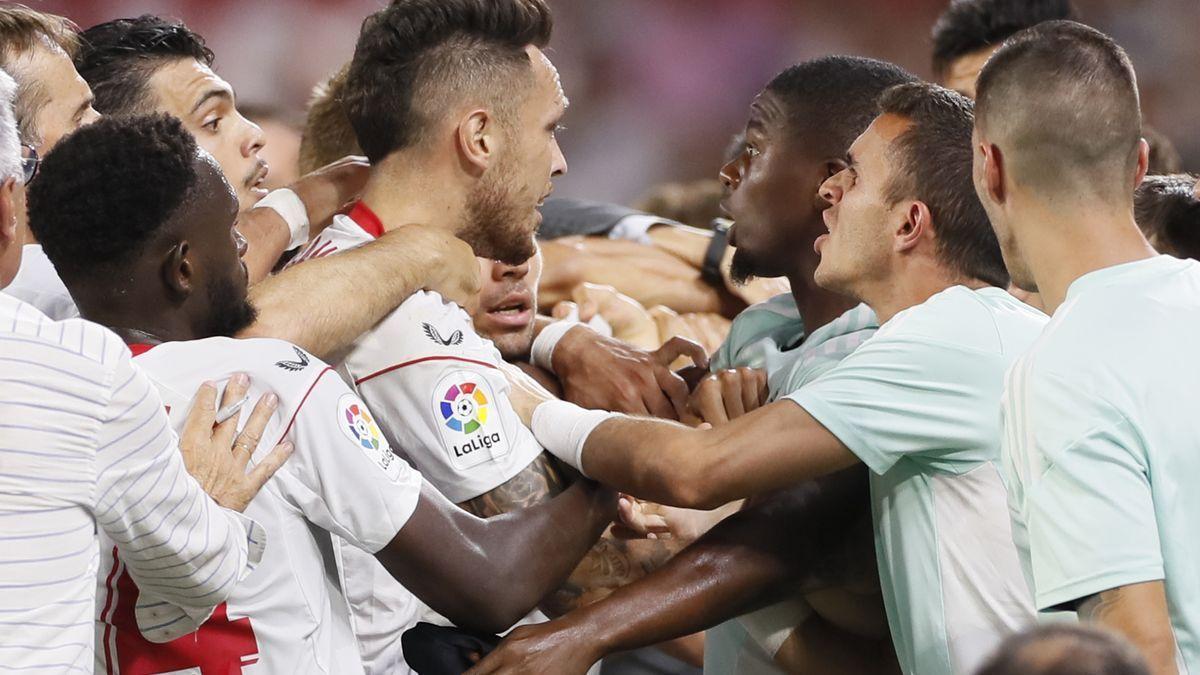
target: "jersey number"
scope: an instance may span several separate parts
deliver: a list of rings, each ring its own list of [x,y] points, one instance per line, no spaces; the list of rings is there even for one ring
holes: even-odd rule
[[[228,619],[226,602],[217,606],[212,615],[197,631],[164,644],[152,643],[143,637],[137,625],[135,609],[140,590],[117,558],[117,550],[113,550],[113,571],[107,581],[106,615],[115,595],[116,605],[106,623],[103,636],[106,668],[111,675],[141,675],[198,669],[201,675],[240,675],[243,667],[258,662],[258,644],[249,618]],[[119,577],[112,579],[119,569]]]

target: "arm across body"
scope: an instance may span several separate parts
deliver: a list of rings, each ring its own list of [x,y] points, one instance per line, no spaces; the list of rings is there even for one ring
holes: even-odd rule
[[[252,287],[249,296],[258,310],[258,319],[238,337],[271,337],[293,342],[325,360],[335,360],[346,348],[418,290],[425,288],[437,291],[449,300],[465,302],[479,291],[478,266],[468,245],[440,228],[420,225],[409,225],[390,231],[376,241],[346,252],[294,265]],[[371,287],[371,293],[361,292],[365,284]]]
[[[594,662],[611,653],[643,647],[699,631],[778,600],[781,591],[820,588],[842,582],[840,576],[847,568],[844,558],[828,552],[843,550],[839,544],[845,532],[864,512],[866,501],[865,470],[853,469],[785,490],[723,521],[658,570],[601,600],[550,623],[516,629],[499,649],[482,662],[472,673],[514,672],[545,672],[582,673]]]
[[[393,576],[425,603],[457,625],[488,632],[500,632],[516,622],[565,579],[615,516],[615,495],[589,481],[580,481],[550,500],[483,520],[453,505],[428,484],[423,485],[417,508],[389,545],[375,555]]]
[[[859,459],[835,436],[800,406],[788,400],[772,403],[714,429],[693,429],[671,422],[633,418],[594,411],[585,411],[568,403],[552,401],[537,404],[531,415],[533,432],[546,449],[591,478],[638,497],[670,505],[704,509],[715,508],[734,500],[766,493],[853,465]]]
[[[540,606],[549,616],[556,617],[601,598],[664,564],[679,548],[674,541],[665,539],[623,540],[605,533],[591,548],[565,582],[543,600]],[[544,453],[512,479],[485,494],[463,503],[462,507],[483,519],[544,503],[562,492],[569,482],[553,458]]]

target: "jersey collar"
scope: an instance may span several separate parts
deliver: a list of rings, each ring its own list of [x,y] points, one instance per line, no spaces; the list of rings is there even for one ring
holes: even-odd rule
[[[362,229],[374,238],[382,237],[385,232],[382,222],[378,216],[367,206],[361,201],[357,201],[348,213],[348,217],[352,220]]]
[[[133,356],[136,357],[145,353],[152,349],[157,345],[142,343],[129,343],[128,346]]]

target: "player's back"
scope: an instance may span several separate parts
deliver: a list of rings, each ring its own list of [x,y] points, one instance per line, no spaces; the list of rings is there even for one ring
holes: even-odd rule
[[[137,589],[119,564],[101,578],[102,627],[105,654],[114,662],[113,672],[157,672],[198,667],[207,672],[288,673],[323,672],[360,673],[361,663],[348,621],[348,611],[338,580],[331,531],[373,551],[390,541],[415,506],[421,478],[393,454],[366,408],[327,365],[292,344],[275,340],[210,339],[168,343],[147,349],[134,344],[135,360],[159,388],[175,430],[181,429],[193,393],[204,381],[226,382],[234,373],[247,373],[252,383],[243,420],[256,399],[270,391],[279,396],[279,407],[265,430],[255,458],[287,439],[297,446],[292,457],[251,503],[245,513],[263,525],[269,539],[262,562],[238,587],[233,597],[194,633],[160,646],[143,640],[133,619]],[[372,490],[376,480],[399,485],[402,496],[385,509],[377,504],[387,490]]]
[[[1200,557],[1200,493],[1190,483],[1200,472],[1200,392],[1200,353],[1195,336],[1200,335],[1200,262],[1160,256],[1091,272],[1075,281],[1042,337],[1010,374],[1010,387],[1028,394],[1019,405],[1014,398],[1006,411],[1025,433],[1011,444],[1011,470],[1019,476],[1018,500],[1037,489],[1037,499],[1051,499],[1048,491],[1062,488],[1048,468],[1057,466],[1076,480],[1106,481],[1105,498],[1126,501],[1128,519],[1104,517],[1105,509],[1085,510],[1095,516],[1057,535],[1041,529],[1020,537],[1106,536],[1119,532],[1127,550],[1126,567],[1159,568],[1164,579],[1179,651],[1190,668],[1200,668],[1200,572],[1194,562]],[[1121,447],[1121,452],[1085,461],[1078,449],[1082,440],[1090,446]],[[1118,461],[1127,462],[1134,485],[1128,491],[1110,469]],[[1152,500],[1143,513],[1153,513],[1153,523],[1134,517],[1146,483]],[[1037,590],[1043,601],[1060,590],[1044,587]],[[1098,563],[1098,556],[1078,556],[1078,564]],[[1068,564],[1055,578],[1077,576]],[[1152,541],[1141,542],[1144,535],[1157,539],[1157,556]],[[1126,525],[1135,525],[1136,533],[1126,531]],[[1083,498],[1066,486],[1067,494]],[[1103,432],[1104,440],[1092,438]]]

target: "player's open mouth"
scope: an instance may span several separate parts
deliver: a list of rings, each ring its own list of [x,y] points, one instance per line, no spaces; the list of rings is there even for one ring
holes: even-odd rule
[[[533,316],[531,305],[532,300],[528,292],[520,292],[508,295],[488,311],[488,316],[493,322],[508,327],[518,328],[526,326],[532,320]]]

